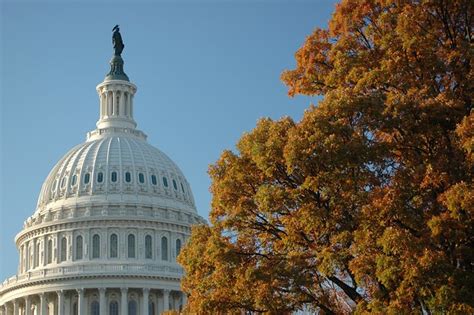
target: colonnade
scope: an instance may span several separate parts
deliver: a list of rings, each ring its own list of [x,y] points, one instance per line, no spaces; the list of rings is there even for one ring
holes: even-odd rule
[[[186,303],[186,293],[164,289],[142,288],[80,288],[75,290],[60,290],[29,295],[11,300],[0,307],[0,315],[156,315],[168,310],[180,310]]]

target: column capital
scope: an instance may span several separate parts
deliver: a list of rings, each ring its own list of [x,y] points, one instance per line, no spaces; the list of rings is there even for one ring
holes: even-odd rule
[[[66,290],[63,289],[59,289],[61,290],[57,290],[56,293],[59,295],[64,295],[64,291]]]
[[[120,288],[122,294],[123,293],[127,293],[128,289],[129,288],[124,287],[122,288]]]
[[[83,295],[84,291],[84,288],[80,288],[76,289],[76,290],[79,295]]]
[[[102,288],[98,288],[100,294],[105,294],[105,293],[107,289],[108,288],[106,288],[100,287]]]
[[[144,288],[142,289],[144,294],[149,294],[150,290],[150,288]]]

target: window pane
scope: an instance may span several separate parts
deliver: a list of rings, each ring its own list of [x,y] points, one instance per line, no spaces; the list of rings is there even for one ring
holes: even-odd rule
[[[110,257],[113,258],[117,258],[117,252],[118,242],[118,238],[116,234],[112,234],[110,237]]]
[[[139,173],[139,182],[143,184],[144,182],[144,174],[143,173]]]
[[[114,301],[110,303],[109,308],[109,314],[112,315],[118,315],[118,302]]]
[[[97,176],[97,181],[98,183],[102,183],[103,181],[103,173],[101,172],[99,172]]]
[[[77,236],[76,239],[76,259],[82,259],[83,255],[83,240],[82,236]]]
[[[131,174],[130,172],[126,172],[125,175],[125,181],[127,182],[131,182]]]
[[[71,182],[71,186],[74,186],[76,183],[77,179],[77,175],[73,175]]]
[[[166,177],[163,177],[163,185],[166,187],[168,187],[168,182]]]
[[[90,180],[90,174],[88,173],[86,173],[84,177],[84,184],[88,184]]]
[[[176,241],[176,255],[178,256],[180,252],[181,248],[181,241],[182,240],[178,239]]]
[[[168,259],[168,244],[167,239],[166,237],[162,237],[161,241],[161,245],[162,259],[163,260],[167,261]]]
[[[115,172],[112,172],[111,176],[111,180],[112,182],[116,182],[117,180],[117,172],[113,171]]]
[[[66,237],[63,237],[61,240],[61,259],[59,260],[63,261],[66,261],[67,255],[67,241]]]
[[[97,234],[96,233],[93,237],[93,243],[92,254],[92,258],[99,258],[100,256],[100,236]]]
[[[99,315],[99,303],[97,301],[93,301],[91,304],[91,315]]]
[[[53,248],[51,247],[53,247],[52,240],[49,240],[47,243],[47,262],[48,264],[52,263],[52,252]]]
[[[136,301],[133,300],[129,302],[128,307],[128,315],[137,315],[137,305]]]
[[[151,259],[152,257],[152,237],[149,235],[148,234],[145,238],[145,256],[147,259]]]
[[[135,258],[135,236],[133,234],[129,234],[128,237],[128,257],[131,258]]]
[[[173,178],[173,186],[175,190],[179,189],[177,188],[177,184],[175,180]]]
[[[153,175],[151,176],[152,184],[156,186],[157,184],[157,180],[155,175]]]

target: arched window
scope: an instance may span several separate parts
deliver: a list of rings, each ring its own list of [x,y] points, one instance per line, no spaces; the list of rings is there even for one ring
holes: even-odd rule
[[[151,180],[153,185],[156,186],[157,184],[157,179],[155,175],[151,175]]]
[[[66,261],[67,257],[67,241],[66,237],[62,237],[61,242],[61,248],[60,246],[61,251],[60,256],[60,260],[61,262]]]
[[[63,177],[61,181],[61,188],[65,188],[64,187],[66,183],[66,177]]]
[[[154,302],[150,302],[149,305],[148,315],[155,315],[155,304]]]
[[[132,182],[131,181],[131,174],[130,172],[126,172],[125,175],[125,181],[128,183]]]
[[[132,300],[130,302],[129,300],[128,307],[128,315],[137,315],[137,305],[136,301]]]
[[[90,173],[86,173],[84,177],[84,184],[88,184],[90,180]]]
[[[128,258],[135,258],[135,235],[131,234],[129,234],[128,237]]]
[[[163,177],[163,185],[166,187],[168,187],[168,182],[166,177]]]
[[[75,186],[77,181],[77,176],[75,173],[72,177],[71,184],[71,186]]]
[[[109,308],[109,315],[118,315],[118,302],[116,301],[112,301],[111,303],[110,301]]]
[[[100,311],[99,303],[97,301],[93,301],[91,304],[91,315],[99,315]]]
[[[185,193],[185,191],[184,187],[182,183],[180,183],[182,190],[183,193]]]
[[[102,183],[103,181],[103,173],[101,172],[100,171],[97,175],[97,181],[98,183]]]
[[[81,235],[80,235],[76,237],[76,260],[78,260],[83,258],[83,239]]]
[[[118,238],[116,234],[112,234],[110,237],[110,257],[113,258],[117,258],[118,256],[118,250],[117,252],[118,244]]]
[[[115,183],[117,180],[117,172],[115,171],[114,170],[111,174],[111,181]]]
[[[144,174],[143,173],[139,173],[139,181],[142,185],[145,181]]]
[[[100,258],[100,236],[97,234],[96,233],[93,237],[92,244],[92,258]]]
[[[181,241],[182,240],[178,239],[176,241],[176,256],[178,256],[181,250]]]
[[[146,235],[145,240],[145,258],[150,259],[152,258],[152,237],[150,235]]]
[[[176,181],[174,179],[172,180],[174,189],[177,190],[178,189]]]
[[[47,262],[48,264],[52,263],[52,257],[53,245],[52,240],[48,240],[47,245]]]
[[[161,239],[161,254],[162,260],[167,261],[168,259],[168,242],[167,237],[163,236]]]
[[[37,267],[39,264],[39,258],[40,254],[39,256],[40,250],[40,242],[38,241],[36,245],[35,255],[34,260],[34,267]]]

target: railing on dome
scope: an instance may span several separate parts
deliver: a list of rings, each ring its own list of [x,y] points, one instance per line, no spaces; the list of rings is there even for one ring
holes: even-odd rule
[[[122,264],[92,265],[85,265],[79,265],[59,267],[47,268],[29,272],[7,278],[0,286],[0,291],[11,285],[18,284],[29,281],[45,279],[50,277],[61,276],[86,275],[141,275],[150,276],[157,275],[180,277],[183,275],[183,271],[181,267],[166,266],[162,265]]]

